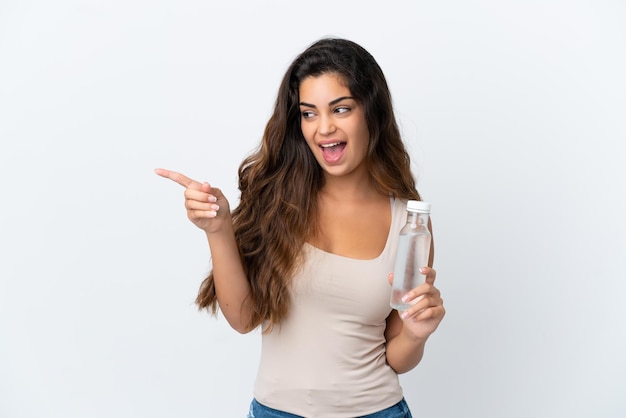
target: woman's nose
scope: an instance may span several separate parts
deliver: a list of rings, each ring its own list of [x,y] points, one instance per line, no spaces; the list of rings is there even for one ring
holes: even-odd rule
[[[327,116],[323,116],[320,118],[319,133],[322,135],[328,135],[334,133],[336,129],[336,127],[331,117]]]

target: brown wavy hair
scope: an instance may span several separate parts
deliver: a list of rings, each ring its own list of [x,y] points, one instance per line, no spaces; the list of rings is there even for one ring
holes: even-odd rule
[[[383,72],[371,54],[354,42],[345,39],[325,38],[312,44],[294,60],[286,72],[280,85],[273,113],[268,122],[259,148],[242,162],[239,168],[240,203],[232,214],[234,230],[244,268],[251,288],[251,316],[248,324],[253,328],[267,321],[266,332],[286,317],[290,305],[289,286],[290,280],[302,262],[301,249],[306,240],[315,234],[317,226],[317,196],[324,183],[324,174],[305,141],[301,129],[301,115],[299,107],[299,86],[304,79],[330,73],[341,75],[351,94],[364,108],[370,139],[366,162],[374,184],[383,193],[406,199],[420,199],[410,167],[410,159],[402,140],[393,110],[391,95]],[[196,301],[199,309],[207,309],[216,315],[218,307],[213,276],[211,272],[201,285]]]

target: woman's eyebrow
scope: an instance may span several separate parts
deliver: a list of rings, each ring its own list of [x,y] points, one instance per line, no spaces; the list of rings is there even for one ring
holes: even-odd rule
[[[343,100],[349,99],[353,99],[353,97],[351,96],[343,96],[329,102],[329,104],[327,105],[331,106],[340,102]],[[304,102],[300,102],[300,105],[303,106],[307,107],[316,108],[316,106],[315,105]]]

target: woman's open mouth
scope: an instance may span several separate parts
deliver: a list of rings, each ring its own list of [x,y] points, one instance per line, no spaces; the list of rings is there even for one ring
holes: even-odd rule
[[[330,143],[320,145],[320,146],[324,160],[328,163],[335,163],[343,156],[346,145],[346,142],[334,142]]]

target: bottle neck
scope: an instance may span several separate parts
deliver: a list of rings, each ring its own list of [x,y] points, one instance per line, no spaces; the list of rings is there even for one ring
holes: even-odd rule
[[[429,217],[429,213],[420,213],[411,211],[407,211],[407,224],[414,225],[412,226],[427,228]]]

